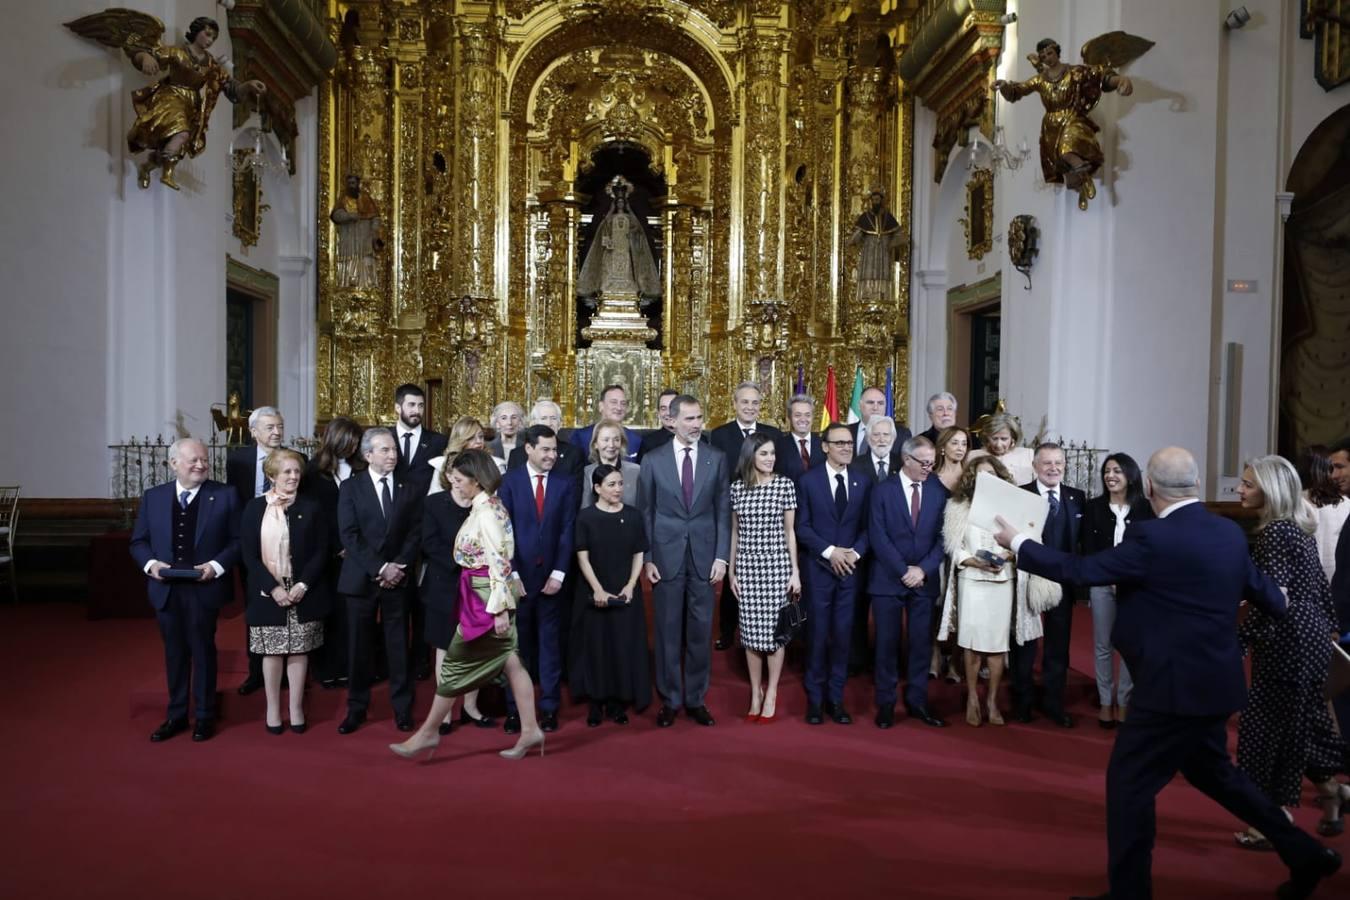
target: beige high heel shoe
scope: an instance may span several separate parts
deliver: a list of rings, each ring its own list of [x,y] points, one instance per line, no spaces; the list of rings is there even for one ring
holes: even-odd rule
[[[544,754],[545,733],[537,728],[533,735],[529,736],[521,735],[514,747],[507,750],[499,751],[499,755],[504,759],[517,760],[524,758],[532,748],[538,745],[541,758]]]
[[[439,736],[420,742],[416,742],[417,734],[403,743],[388,745],[390,750],[397,755],[405,759],[412,759],[425,750],[427,754],[424,761],[429,761],[434,754],[439,744]]]

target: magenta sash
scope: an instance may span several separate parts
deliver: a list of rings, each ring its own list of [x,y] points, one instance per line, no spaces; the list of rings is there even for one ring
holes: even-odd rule
[[[460,577],[458,610],[459,630],[465,641],[470,641],[492,630],[494,626],[494,617],[486,611],[486,603],[490,590],[489,570],[485,567],[474,569],[462,569]]]

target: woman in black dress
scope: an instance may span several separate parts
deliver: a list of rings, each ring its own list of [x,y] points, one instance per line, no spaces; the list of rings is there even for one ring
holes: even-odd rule
[[[453,455],[449,455],[437,476],[439,491],[429,494],[424,503],[421,550],[426,564],[426,571],[418,592],[420,601],[427,606],[424,630],[425,641],[435,652],[435,670],[439,685],[445,656],[458,624],[457,605],[459,596],[461,569],[454,557],[454,545],[459,531],[471,512],[472,502],[460,493],[450,476],[453,471]],[[494,727],[497,721],[480,713],[477,704],[479,690],[466,692],[459,719],[462,724],[472,724],[484,728]],[[439,726],[439,734],[444,735],[451,731],[453,705]]]
[[[320,520],[328,530],[327,546],[329,557],[325,573],[325,584],[336,585],[344,552],[338,530],[337,504],[340,485],[355,472],[364,471],[366,464],[359,451],[363,428],[350,418],[338,416],[328,422],[318,451],[309,463],[301,482],[300,493],[318,503]],[[314,654],[315,674],[325,689],[336,688],[346,684],[348,674],[346,603],[333,603],[324,621],[324,646]]]
[[[263,461],[263,471],[272,484],[271,490],[249,502],[242,513],[240,529],[241,556],[247,574],[245,592],[250,651],[261,655],[266,703],[266,728],[271,734],[282,735],[280,696],[283,667],[289,683],[290,728],[299,734],[306,729],[303,700],[309,653],[323,645],[323,618],[331,604],[325,573],[328,556],[328,531],[317,502],[297,494],[305,459],[293,450],[276,449]]]
[[[603,463],[595,466],[590,477],[596,503],[580,510],[576,522],[576,548],[582,579],[575,601],[571,640],[570,687],[574,697],[589,699],[588,726],[598,727],[606,714],[617,724],[627,724],[626,707],[631,704],[639,713],[649,705],[651,693],[645,613],[639,578],[648,545],[642,523],[634,508],[623,505],[624,477],[621,469]]]
[[[1252,658],[1252,681],[1249,702],[1238,723],[1237,763],[1271,800],[1288,809],[1298,806],[1304,776],[1317,785],[1324,813],[1317,830],[1325,836],[1342,832],[1341,807],[1350,804],[1350,789],[1332,777],[1344,764],[1344,745],[1335,731],[1323,693],[1331,659],[1335,617],[1329,586],[1321,567],[1312,533],[1316,525],[1301,496],[1301,486],[1294,466],[1279,455],[1256,458],[1246,466],[1238,486],[1242,507],[1261,511],[1252,554],[1257,567],[1287,593],[1289,614],[1278,620],[1253,607],[1239,626],[1239,636]],[[1255,830],[1235,834],[1238,845],[1250,849],[1273,849],[1267,839]]]

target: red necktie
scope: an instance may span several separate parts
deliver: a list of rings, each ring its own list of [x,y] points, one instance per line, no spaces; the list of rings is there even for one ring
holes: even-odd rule
[[[809,469],[810,461],[810,456],[806,438],[799,438],[799,443],[802,461],[803,470]]]
[[[543,474],[535,475],[537,481],[534,496],[537,514],[537,518],[542,521],[544,514],[544,504],[545,500],[544,481],[545,476]]]
[[[920,484],[917,482],[912,482],[912,497],[910,507],[912,522],[916,527],[919,516],[920,508],[920,492],[919,494]]]

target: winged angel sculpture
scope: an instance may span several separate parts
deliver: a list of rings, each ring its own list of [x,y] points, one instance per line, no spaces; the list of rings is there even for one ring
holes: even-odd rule
[[[74,33],[123,52],[137,69],[151,78],[164,74],[160,81],[131,93],[136,119],[126,138],[131,153],[148,152],[138,167],[138,184],[143,190],[149,187],[151,174],[157,166],[161,169],[160,181],[169,188],[180,190],[174,178],[174,169],[184,155],[195,158],[203,152],[209,119],[219,96],[223,93],[231,102],[251,101],[267,92],[261,81],[237,82],[217,58],[207,52],[220,34],[218,22],[205,16],[192,20],[181,47],[162,45],[166,26],[154,16],[125,8],[112,8],[65,23]]]
[[[1024,83],[998,80],[991,85],[1010,103],[1034,93],[1039,95],[1045,108],[1040,137],[1040,152],[1043,174],[1047,183],[1062,183],[1078,193],[1078,207],[1084,211],[1096,194],[1094,176],[1103,162],[1103,153],[1096,135],[1100,128],[1089,116],[1104,92],[1115,91],[1126,97],[1133,92],[1132,81],[1116,71],[1139,57],[1155,44],[1151,41],[1119,30],[1098,36],[1084,44],[1080,53],[1083,65],[1068,65],[1061,60],[1061,47],[1053,38],[1044,38],[1036,44],[1036,53],[1026,56],[1038,73]]]

